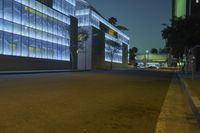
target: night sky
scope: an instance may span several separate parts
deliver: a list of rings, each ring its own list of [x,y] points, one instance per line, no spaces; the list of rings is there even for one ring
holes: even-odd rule
[[[135,46],[139,49],[139,53],[146,51],[144,50],[149,50],[152,48],[160,48],[164,47],[165,44],[161,36],[161,29],[163,28],[162,24],[164,23],[169,24],[170,22],[169,23],[171,16],[171,0],[87,0],[90,4],[96,8],[101,14],[107,18],[108,18],[112,16],[117,18],[118,19],[118,23],[126,26],[130,31],[126,33],[131,37],[131,43],[130,41],[131,47]]]

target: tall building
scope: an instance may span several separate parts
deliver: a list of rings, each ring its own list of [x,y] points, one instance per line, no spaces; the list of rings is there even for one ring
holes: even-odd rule
[[[86,43],[86,49],[83,51],[87,51],[86,57],[83,56],[84,52],[80,52],[78,55],[78,67],[83,70],[85,66],[88,69],[96,69],[101,68],[105,69],[110,67],[109,66],[111,61],[110,53],[110,49],[112,49],[112,44],[114,43],[120,46],[121,49],[115,54],[112,61],[116,67],[126,67],[128,63],[128,50],[130,38],[124,33],[108,22],[97,10],[84,0],[77,0],[76,12],[76,16],[78,19],[78,23],[79,29],[82,29],[87,31],[89,35],[89,38]]]
[[[123,50],[124,47],[128,48],[129,42],[129,37],[113,26],[85,1],[81,0],[0,0],[0,65],[0,70],[19,70],[42,69],[72,69],[72,63],[80,69],[84,66],[88,69],[92,69],[95,64],[95,66],[102,65],[100,68],[104,68],[103,63],[106,62],[110,62],[109,58],[107,58],[106,49],[108,43],[115,42],[121,46],[121,50],[114,58],[114,62],[118,64],[125,64],[127,56]],[[81,54],[81,50],[77,50],[78,46],[78,28],[83,28],[90,29],[88,33],[89,37],[86,44],[85,54]],[[72,59],[72,49],[78,53],[73,56],[73,62]],[[95,59],[96,63],[92,63]],[[86,62],[83,66],[82,62]],[[99,62],[104,62],[99,64]]]
[[[181,17],[185,18],[183,17],[194,16],[200,16],[200,0],[172,0],[172,17]]]

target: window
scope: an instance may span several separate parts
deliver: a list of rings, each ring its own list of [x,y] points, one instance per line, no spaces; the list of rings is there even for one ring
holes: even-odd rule
[[[29,53],[29,57],[35,57],[35,39],[29,38],[29,48],[28,49]]]
[[[3,0],[0,0],[0,18],[4,17],[3,16]]]
[[[42,58],[47,58],[47,42],[43,41],[42,44]]]
[[[53,48],[52,43],[48,42],[48,59],[52,59],[53,57]]]
[[[28,55],[28,53],[29,41],[28,37],[23,37],[22,35],[22,41],[21,39],[22,47],[22,54],[20,55],[27,57]]]
[[[199,3],[199,0],[196,0],[196,3]]]
[[[12,7],[13,3],[12,5],[13,1],[14,0],[4,0],[4,19],[11,21],[12,21]]]
[[[36,40],[36,51],[35,49],[36,53],[36,57],[38,58],[41,58],[42,54],[42,42],[40,40]]]
[[[7,55],[12,55],[12,51],[13,47],[15,47],[15,45],[13,43],[12,38],[12,34],[10,33],[4,32],[4,54]]]
[[[12,28],[13,30],[12,26],[12,22],[5,20],[4,21],[4,31],[11,32],[12,33],[13,31]]]
[[[37,29],[42,30],[42,16],[43,14],[39,12],[37,12],[36,17],[36,27]]]
[[[43,31],[47,32],[47,16],[45,15],[43,15]]]
[[[48,27],[48,33],[52,33],[53,25],[53,23],[51,17],[48,17],[47,25]]]
[[[35,28],[36,27],[35,24],[35,10],[30,8],[29,11],[30,9],[29,18],[29,25],[31,28]]]
[[[22,12],[21,10],[22,16],[22,25],[24,25],[29,26],[29,18],[28,7],[26,6],[22,6]]]
[[[66,60],[67,55],[66,51],[67,53],[67,47],[62,45],[61,44],[62,48],[62,53],[61,51],[62,55],[62,60]]]
[[[16,34],[21,35],[21,25],[17,24],[13,24],[13,33]]]
[[[0,31],[0,54],[4,53],[3,52],[3,33],[4,32]]]
[[[3,21],[0,17],[0,31],[3,30]]]
[[[21,36],[17,35],[14,34],[13,37],[13,55],[20,56],[21,54]]]
[[[13,14],[14,12],[13,21],[16,23],[21,24],[21,4],[17,2],[14,1],[13,6]]]
[[[58,53],[58,59],[61,60],[62,58],[62,45],[58,45],[58,49],[57,47]]]
[[[53,59],[57,59],[58,52],[57,49],[57,44],[54,43],[53,46]]]
[[[29,28],[26,26],[22,26],[22,35],[28,37],[29,33]]]

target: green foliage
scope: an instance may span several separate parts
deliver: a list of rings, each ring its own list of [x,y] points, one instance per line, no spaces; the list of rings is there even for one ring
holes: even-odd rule
[[[128,31],[128,27],[127,29],[126,27],[122,25],[118,25],[115,27],[122,31]]]
[[[158,50],[156,48],[152,48],[150,52],[153,54],[158,54]]]
[[[128,28],[122,25],[117,25],[117,21],[118,23],[117,18],[113,17],[110,17],[108,20],[108,22],[115,26],[117,28],[122,31],[128,31]]]
[[[116,25],[117,23],[117,18],[113,17],[110,17],[108,20],[108,22],[112,24],[112,25]]]
[[[138,52],[138,48],[134,47],[133,47],[129,49],[129,61],[130,63],[135,62],[136,53]]]
[[[178,57],[182,57],[183,53],[187,54],[189,49],[195,46],[196,45],[200,44],[200,18],[192,16],[184,19],[180,18],[177,18],[173,21],[171,26],[166,26],[162,31],[162,36],[164,40],[165,38],[167,45],[167,47],[171,48],[172,51],[171,51],[174,56],[178,58]]]

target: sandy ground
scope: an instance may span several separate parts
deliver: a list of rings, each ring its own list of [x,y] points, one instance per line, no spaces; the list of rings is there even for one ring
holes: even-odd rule
[[[200,133],[200,131],[197,125],[197,123],[195,119],[191,109],[187,102],[185,95],[180,86],[179,80],[177,78],[175,76],[171,83],[169,88],[164,102],[162,108],[160,115],[158,120],[156,133]]]
[[[189,86],[192,92],[193,91],[196,95],[196,97],[197,95],[199,99],[200,97],[200,88],[199,90],[200,86],[200,79],[199,78],[194,80],[190,79],[185,79]]]
[[[153,133],[155,129],[157,120],[171,80],[169,74],[154,74],[153,72],[145,74],[137,74],[129,72],[126,73],[122,72],[113,74],[111,73],[82,73],[48,74],[23,75],[9,76],[0,76],[0,133]]]

